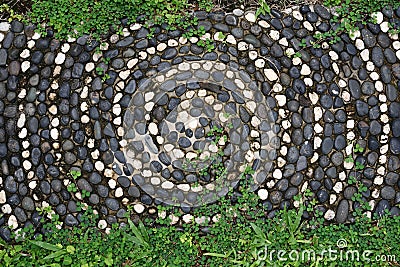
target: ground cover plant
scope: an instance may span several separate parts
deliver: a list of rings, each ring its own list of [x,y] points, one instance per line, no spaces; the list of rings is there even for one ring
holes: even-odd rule
[[[54,28],[56,38],[66,39],[69,36],[78,36],[84,34],[90,34],[97,39],[111,30],[115,32],[122,33],[122,23],[132,23],[138,21],[149,25],[166,23],[169,28],[181,28],[186,29],[191,25],[197,24],[187,11],[194,6],[186,0],[175,0],[171,1],[163,0],[116,0],[96,1],[78,0],[72,1],[66,0],[46,1],[34,0],[32,6],[32,11],[27,15],[28,20],[38,25],[41,32],[45,34],[47,26]],[[206,9],[208,10],[212,3],[211,1],[200,1],[197,7]]]
[[[192,10],[203,10],[209,12],[213,10],[222,11],[228,11],[233,9],[232,4],[224,1],[203,0],[199,1],[181,0],[168,1],[164,0],[116,0],[96,1],[76,0],[72,2],[68,0],[47,1],[43,0],[35,0],[28,4],[32,11],[26,12],[27,7],[22,8],[25,14],[21,14],[6,3],[0,6],[1,11],[8,14],[9,19],[17,19],[22,20],[23,16],[26,22],[32,22],[38,26],[38,31],[45,35],[49,26],[53,29],[56,37],[62,39],[89,34],[96,39],[100,39],[111,31],[122,34],[122,27],[134,22],[144,23],[149,28],[155,24],[160,25],[164,23],[171,29],[180,29],[188,32],[187,37],[203,35],[193,27],[197,25],[197,21],[193,16]],[[326,40],[331,43],[335,43],[341,40],[341,34],[347,34],[351,36],[358,30],[360,25],[370,23],[376,23],[374,13],[383,9],[397,8],[400,4],[398,0],[378,0],[374,1],[360,0],[353,1],[347,0],[326,0],[322,3],[336,12],[331,19],[332,26],[329,31],[314,35],[315,41],[305,46],[319,47],[321,42]],[[241,1],[236,4],[256,9],[256,15],[270,13],[270,7],[285,9],[289,3],[282,3],[281,7],[273,1],[258,0],[260,1]],[[390,31],[394,34],[400,31],[400,23],[392,19],[389,23]],[[211,50],[215,47],[203,40],[199,45],[206,46]],[[305,3],[295,1],[288,6]],[[308,3],[314,4],[315,0]],[[155,32],[150,32],[150,36]]]
[[[162,206],[158,208],[159,218],[147,218],[142,222],[127,211],[125,224],[119,225],[115,224],[108,234],[96,227],[98,216],[90,206],[84,206],[80,215],[81,226],[73,228],[60,228],[58,218],[50,209],[42,209],[41,230],[31,226],[16,234],[14,244],[1,243],[0,260],[3,266],[397,266],[400,255],[399,241],[400,217],[390,217],[388,213],[381,217],[369,218],[361,213],[352,224],[329,224],[321,217],[313,193],[307,191],[295,198],[299,208],[285,209],[277,213],[269,213],[268,208],[259,202],[256,194],[243,190],[240,195],[232,195],[215,204],[201,207],[194,212],[193,221],[178,226],[171,224],[171,216],[181,212],[177,208]]]
[[[348,34],[351,38],[360,28],[360,26],[370,23],[376,23],[376,17],[375,12],[381,11],[385,9],[388,10],[396,9],[400,6],[400,2],[396,0],[378,0],[374,1],[362,0],[357,0],[353,1],[349,0],[325,0],[324,5],[331,8],[336,14],[330,19],[333,26],[329,31],[323,33],[319,33],[314,36],[316,40],[312,45],[315,47],[320,47],[319,43],[323,40],[327,40],[332,44],[333,44],[341,40],[341,34]],[[393,19],[389,22],[390,32],[394,34],[398,33],[400,29],[400,22],[396,21]]]

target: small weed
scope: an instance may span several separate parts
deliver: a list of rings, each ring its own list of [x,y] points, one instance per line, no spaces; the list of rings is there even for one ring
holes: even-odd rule
[[[109,79],[111,78],[109,74],[107,73],[103,75],[102,80],[104,82]]]
[[[204,26],[201,26],[197,29],[196,29],[192,27],[191,26],[189,30],[188,30],[183,33],[183,37],[187,38],[188,39],[195,36],[203,36],[206,32]]]
[[[218,32],[218,39],[223,40],[226,38],[226,34],[225,36],[222,32]]]
[[[78,211],[79,212],[84,210],[85,208],[85,204],[81,202],[77,202],[76,205],[76,211]]]
[[[210,52],[214,50],[215,46],[212,40],[210,39],[206,39],[204,40],[202,39],[197,42],[197,45],[201,47],[205,47],[208,52]]]
[[[78,170],[70,170],[69,174],[70,174],[73,179],[75,180],[81,176],[81,172]]]
[[[357,153],[363,153],[364,152],[364,148],[362,147],[358,144],[356,144],[354,148],[354,152]]]
[[[307,47],[306,39],[303,38],[300,43],[299,45],[302,49],[303,48]]]
[[[259,0],[258,5],[259,3],[259,6],[257,10],[255,15],[257,16],[255,17],[259,17],[261,14],[264,15],[271,13],[271,11],[270,7],[267,3],[266,0]]]
[[[292,56],[295,58],[301,58],[302,56],[303,55],[299,52],[297,52]]]
[[[43,206],[45,207],[41,206],[43,207],[36,207],[36,212],[37,210],[40,215],[44,215],[52,213],[52,207],[50,206]]]
[[[12,8],[7,4],[3,4],[1,5],[0,6],[0,14],[2,14],[7,13],[9,16],[8,21],[11,22],[14,20],[17,20],[22,21],[24,17],[20,14],[16,13],[13,8]]]
[[[353,156],[352,155],[348,155],[345,159],[346,164],[347,163],[351,163],[354,162]]]
[[[67,187],[67,191],[73,193],[77,192],[78,189],[77,188],[75,184],[76,183],[70,183]]]
[[[96,69],[95,69],[97,74],[99,75],[103,75],[104,73],[104,69],[101,67],[96,67]]]
[[[391,6],[395,9],[400,6],[400,2],[396,0],[378,0],[374,1],[360,0],[355,1],[345,0],[346,1],[338,0],[325,0],[324,2],[325,6],[330,7],[335,7],[335,11],[337,14],[331,20],[332,23],[337,23],[340,25],[334,29],[330,29],[328,32],[315,34],[313,37],[319,41],[326,40],[331,44],[336,43],[341,40],[340,35],[343,33],[347,33],[350,37],[354,37],[354,33],[360,29],[356,26],[358,23],[365,25],[369,22],[376,23],[376,18],[370,15],[375,12],[380,11],[385,7]]]
[[[102,59],[105,64],[108,65],[110,61],[110,58],[106,57],[102,57],[104,58]]]
[[[147,38],[150,39],[154,38],[155,34],[154,36],[155,30],[155,28],[149,28],[149,33],[147,34]]]
[[[207,11],[205,12],[210,12],[214,6],[213,2],[208,0],[200,0],[196,3],[198,3],[198,7],[201,9]]]
[[[91,193],[88,191],[84,190],[83,189],[81,193],[82,197],[82,198],[89,197]]]
[[[356,162],[355,169],[356,170],[363,170],[365,167],[362,163],[358,162]]]

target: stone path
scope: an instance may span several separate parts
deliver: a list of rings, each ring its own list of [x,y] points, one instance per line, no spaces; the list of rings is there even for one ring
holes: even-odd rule
[[[50,205],[67,227],[79,224],[78,202],[89,204],[102,216],[98,227],[105,228],[122,219],[129,204],[139,216],[153,216],[159,203],[180,204],[184,213],[190,213],[192,206],[213,201],[238,185],[241,171],[253,169],[255,173],[251,186],[271,212],[287,205],[293,206],[293,196],[308,189],[314,192],[326,219],[341,222],[352,221],[351,211],[359,207],[351,199],[357,188],[347,182],[352,174],[369,188],[362,196],[381,215],[386,208],[393,214],[399,215],[400,121],[400,43],[398,35],[389,34],[389,22],[400,20],[400,9],[377,14],[377,24],[360,25],[361,30],[351,38],[344,33],[337,44],[321,43],[321,48],[312,48],[313,33],[329,31],[331,14],[321,6],[304,6],[284,13],[273,10],[271,15],[255,18],[254,13],[237,10],[227,15],[198,12],[199,23],[218,46],[214,52],[197,45],[198,38],[183,39],[181,30],[169,31],[156,26],[153,38],[148,38],[149,31],[138,24],[126,25],[123,37],[112,33],[104,46],[86,36],[61,42],[50,37],[42,38],[30,27],[17,22],[0,23],[0,205],[0,236],[7,240],[11,237],[9,227],[18,228],[31,224],[38,226],[41,216],[35,208]],[[365,149],[355,157],[355,163],[344,161],[352,152],[355,143]],[[72,169],[82,174],[75,181],[69,173]],[[357,163],[366,166],[355,173],[353,165]],[[82,197],[84,192],[90,192],[90,196]],[[76,184],[75,193],[70,183]],[[301,57],[293,56],[299,50]],[[301,45],[304,38],[307,48]]]

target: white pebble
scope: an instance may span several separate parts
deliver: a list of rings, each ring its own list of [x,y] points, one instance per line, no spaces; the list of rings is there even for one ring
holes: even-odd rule
[[[98,223],[98,228],[103,229],[105,229],[107,226],[107,222],[104,220],[100,220]]]
[[[133,207],[134,210],[138,213],[142,213],[144,210],[145,209],[143,205],[141,204],[135,204]]]
[[[157,50],[160,52],[164,51],[167,47],[168,46],[164,43],[161,43],[157,45]]]
[[[249,47],[249,46],[246,42],[242,41],[238,43],[238,50],[240,51],[244,51],[248,49]]]
[[[376,21],[376,24],[380,24],[382,23],[384,18],[382,13],[380,12],[374,12],[372,15],[373,19],[374,17]]]
[[[30,55],[30,51],[28,49],[24,49],[22,53],[20,55],[21,58],[28,58]],[[1,39],[0,41],[1,43]]]
[[[248,22],[254,22],[252,23],[256,22],[256,17],[254,12],[247,12],[245,15],[246,20],[250,21]]]
[[[237,42],[234,36],[232,35],[228,35],[226,38],[226,42],[231,44],[236,45]]]
[[[1,209],[2,211],[2,213],[6,214],[10,214],[12,211],[11,206],[8,204],[4,204],[6,205],[3,205]]]
[[[169,40],[168,41],[168,46],[171,47],[175,47],[179,45],[179,44],[176,40],[172,39],[171,39]]]
[[[276,95],[275,98],[276,99],[279,106],[284,106],[286,103],[286,96],[284,95]]]
[[[30,161],[26,160],[23,162],[23,166],[25,170],[30,170],[32,166],[32,163]]]
[[[166,181],[162,183],[161,187],[164,189],[171,189],[175,186],[174,185],[173,183],[169,181]]]
[[[25,61],[21,64],[21,68],[22,72],[26,72],[30,67],[30,63],[29,61]]]
[[[272,39],[276,41],[279,40],[280,35],[279,32],[280,31],[272,30],[271,30],[269,34],[271,38]]]
[[[101,171],[105,170],[104,169],[104,163],[100,161],[96,161],[95,166],[96,170]]]
[[[355,43],[356,48],[359,50],[363,50],[365,47],[364,43],[361,39],[357,39]]]
[[[327,220],[333,220],[335,217],[335,212],[332,210],[330,209],[325,213],[324,218]]]
[[[30,181],[28,185],[30,189],[35,189],[37,185],[37,182],[35,181],[31,181],[31,183]]]
[[[335,203],[337,198],[336,195],[332,194],[331,193],[329,202],[331,205]]]
[[[303,64],[301,70],[301,75],[306,76],[311,74],[311,71],[309,66],[305,64]]]
[[[304,20],[303,25],[307,30],[312,32],[313,30],[314,32],[314,29],[311,23],[307,21],[305,21]]]
[[[183,221],[186,223],[191,223],[193,221],[194,217],[193,215],[189,214],[184,214],[186,215],[182,216]]]
[[[339,59],[339,58],[338,54],[334,51],[330,51],[329,53],[329,57],[330,56],[333,61],[334,59],[334,61]]]
[[[257,51],[252,50],[254,51],[249,51],[249,57],[251,60],[255,60],[256,59],[258,55]]]
[[[61,50],[63,53],[67,53],[69,51],[70,47],[71,46],[67,43],[64,43],[61,48]]]
[[[266,21],[262,20],[261,19],[258,23],[261,27],[265,28],[269,28],[270,26]]]
[[[375,68],[375,67],[372,61],[368,61],[366,65],[366,69],[369,71],[373,71]]]
[[[59,135],[59,133],[57,129],[51,129],[50,134],[51,138],[55,140],[57,140]]]
[[[379,78],[379,74],[377,72],[373,72],[369,75],[372,80],[377,81]]]
[[[152,121],[149,125],[149,130],[150,134],[155,135],[157,135],[158,131],[158,129],[157,125],[153,122]]]
[[[383,183],[383,177],[381,176],[376,176],[374,180],[374,184],[378,185],[382,185]]]
[[[6,203],[6,194],[4,190],[1,190],[0,193],[0,204],[2,204]]]
[[[265,76],[266,76],[268,80],[273,81],[277,80],[278,79],[278,75],[275,73],[273,69],[264,69]]]
[[[382,22],[380,25],[380,29],[381,27],[382,32],[386,33],[387,32],[390,30],[389,22],[388,21],[384,21],[386,22]]]
[[[342,98],[345,102],[349,102],[351,98],[351,96],[349,92],[345,91],[343,91],[342,94]]]
[[[259,196],[261,200],[266,200],[268,197],[268,190],[264,189],[260,189],[258,192],[258,196]]]
[[[369,59],[369,51],[368,49],[364,49],[361,53],[361,55],[360,53],[361,57],[364,61],[368,61]]]
[[[280,39],[278,43],[283,46],[287,47],[289,44],[286,38],[281,38],[283,39]]]
[[[282,177],[282,171],[280,169],[276,169],[273,173],[273,177],[277,179],[281,179]]]
[[[400,41],[396,41],[394,42],[393,43],[393,47],[395,50],[399,50],[400,48]]]
[[[333,189],[336,193],[340,193],[343,189],[343,183],[341,182],[337,182],[333,188]]]
[[[56,58],[55,59],[55,63],[58,65],[60,65],[64,63],[65,59],[65,54],[63,53],[58,53]]]
[[[118,198],[123,196],[123,189],[120,187],[118,187],[115,191],[115,197]]]
[[[384,86],[382,82],[380,81],[376,81],[375,84],[375,88],[378,92],[382,92],[384,88]]]
[[[119,77],[123,80],[126,80],[129,76],[131,72],[130,70],[124,70],[126,71],[122,71],[119,73]]]
[[[298,10],[296,10],[292,12],[293,17],[298,20],[301,21],[303,20],[303,16],[301,14]]]
[[[15,216],[16,215],[11,215],[8,220],[8,225],[11,229],[15,229],[18,228],[18,222]]]
[[[0,31],[4,32],[8,32],[10,28],[10,24],[6,22],[1,22],[0,25]]]

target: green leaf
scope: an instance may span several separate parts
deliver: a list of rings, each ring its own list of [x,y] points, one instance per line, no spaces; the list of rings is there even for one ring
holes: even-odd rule
[[[73,246],[69,245],[66,247],[66,251],[71,254],[75,252],[75,248]]]
[[[58,251],[62,249],[57,246],[46,242],[38,241],[34,241],[30,240],[29,242],[33,244],[43,248],[47,250],[56,251]]]
[[[53,258],[58,258],[63,255],[67,253],[66,250],[58,250],[60,251],[55,251],[57,252],[52,253],[44,258],[44,260],[55,259]]]
[[[218,253],[205,253],[202,255],[209,256],[223,258],[227,258],[227,255]]]
[[[106,258],[104,261],[107,266],[112,266],[113,264],[113,259],[111,258]]]
[[[65,256],[63,260],[63,264],[66,265],[71,265],[72,263],[72,258],[69,256]]]
[[[146,240],[149,240],[147,232],[142,222],[139,223],[139,228],[135,226],[135,225],[128,217],[128,223],[132,232],[133,232],[135,236],[134,236],[127,234],[126,235],[132,242],[140,246],[150,247]]]

